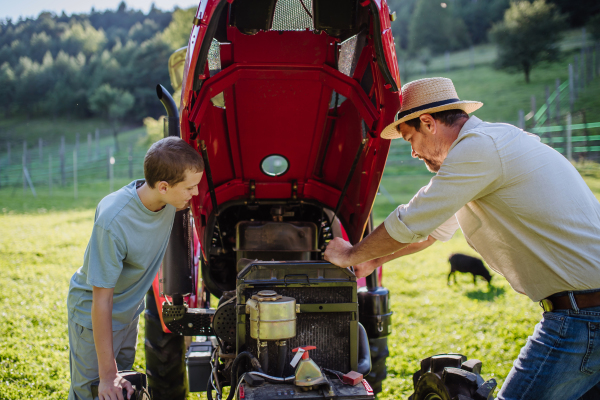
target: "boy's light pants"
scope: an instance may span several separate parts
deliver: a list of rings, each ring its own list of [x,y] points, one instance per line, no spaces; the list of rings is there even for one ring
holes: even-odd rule
[[[92,400],[91,387],[91,383],[99,380],[97,352],[94,344],[93,331],[82,326],[74,322],[69,319],[68,324],[70,355],[70,368],[71,386],[69,392],[68,400]],[[123,329],[113,332],[113,349],[115,356],[118,370],[131,370],[135,359],[136,346],[138,329],[138,317]]]

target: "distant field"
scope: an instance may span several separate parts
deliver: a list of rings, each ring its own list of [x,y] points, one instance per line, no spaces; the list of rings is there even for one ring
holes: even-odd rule
[[[0,306],[0,399],[17,400],[28,398],[39,399],[65,399],[68,388],[68,344],[65,300],[70,276],[80,266],[91,229],[96,202],[108,192],[108,187],[99,185],[82,191],[79,201],[72,200],[69,193],[51,198],[41,197],[34,201],[17,191],[13,194],[0,189]],[[473,285],[470,276],[459,276],[457,285],[447,286],[448,257],[451,252],[473,253],[459,232],[450,242],[436,244],[434,248],[391,263],[384,270],[384,283],[391,291],[394,331],[389,338],[391,356],[388,360],[389,377],[384,384],[384,393],[378,398],[388,400],[408,397],[412,392],[412,374],[418,367],[420,359],[436,353],[457,352],[483,360],[483,377],[495,377],[501,385],[520,349],[540,317],[541,309],[525,297],[514,292],[502,277],[495,275],[491,290],[483,281]],[[384,195],[378,197],[374,210],[377,224],[400,203],[407,202],[417,190],[428,182],[431,175],[416,174],[411,175],[385,175],[383,183],[395,203],[390,202]],[[588,184],[596,195],[600,197],[600,169],[597,164],[588,163],[579,166]],[[143,334],[140,333],[135,368],[140,370],[144,368]],[[192,394],[189,398],[200,398],[199,394]],[[143,320],[139,329],[143,333]]]

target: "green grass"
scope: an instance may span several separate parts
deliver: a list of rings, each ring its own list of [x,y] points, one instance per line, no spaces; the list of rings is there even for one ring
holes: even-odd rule
[[[18,192],[12,195],[6,190],[0,190],[0,304],[0,399],[66,399],[69,384],[67,322],[65,301],[70,277],[80,265],[91,230],[96,202],[108,192],[108,184],[98,184],[81,191],[79,200],[72,199],[70,192],[35,200]],[[520,349],[540,318],[541,309],[527,298],[514,292],[503,278],[495,274],[490,289],[483,280],[474,285],[469,275],[457,276],[458,285],[447,286],[448,256],[454,252],[473,253],[459,231],[450,242],[436,244],[434,248],[389,263],[384,270],[384,285],[390,289],[393,313],[393,332],[389,339],[388,376],[380,399],[406,398],[412,391],[412,373],[419,368],[419,360],[435,353],[458,352],[483,361],[483,376],[487,379],[494,377],[501,385]],[[417,190],[428,182],[432,175],[418,174],[419,169],[415,167],[408,170],[411,174],[401,176],[385,174],[383,182],[395,203],[382,196],[378,196],[374,209],[376,222],[380,223],[398,204],[407,202]],[[588,162],[577,165],[590,188],[600,198],[600,166]],[[144,370],[143,320],[140,327],[135,369]],[[205,398],[205,395],[191,394],[189,398]]]

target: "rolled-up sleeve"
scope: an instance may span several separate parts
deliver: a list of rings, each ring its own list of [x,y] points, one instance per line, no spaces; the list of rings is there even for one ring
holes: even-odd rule
[[[501,185],[503,174],[501,161],[493,140],[484,134],[475,132],[468,132],[460,136],[451,148],[445,160],[437,174],[431,180],[428,185],[420,189],[408,204],[401,205],[386,218],[384,225],[389,235],[398,242],[405,243],[413,243],[423,241],[435,230],[450,219],[461,208],[469,202],[480,198],[493,191]]]

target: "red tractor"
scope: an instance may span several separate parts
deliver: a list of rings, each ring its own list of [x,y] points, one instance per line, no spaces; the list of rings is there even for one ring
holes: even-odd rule
[[[229,397],[250,399],[372,399],[386,376],[387,339],[391,320],[388,293],[375,273],[364,280],[357,280],[351,269],[341,269],[323,260],[323,252],[329,240],[340,236],[355,244],[371,231],[371,212],[391,143],[379,137],[382,129],[393,121],[401,102],[399,71],[390,24],[392,17],[385,0],[201,0],[194,20],[188,46],[173,54],[169,62],[172,85],[182,92],[179,111],[169,93],[159,85],[156,90],[168,113],[168,134],[182,137],[203,156],[207,168],[189,210],[178,212],[162,268],[147,296],[146,341],[147,374],[154,399],[184,399],[187,391],[207,391],[209,399],[225,397],[223,387],[230,386]],[[204,337],[190,345],[185,337]],[[211,309],[211,295],[220,300]]]

